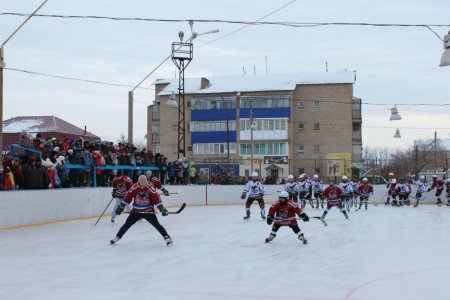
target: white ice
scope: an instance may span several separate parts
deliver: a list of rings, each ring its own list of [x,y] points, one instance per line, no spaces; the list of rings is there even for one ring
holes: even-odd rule
[[[108,243],[125,220],[126,216],[119,216],[113,225],[107,216],[94,228],[95,219],[0,231],[0,299],[11,300],[129,299],[271,299],[325,300],[388,299],[450,299],[450,236],[450,208],[427,205],[403,208],[370,205],[368,210],[352,211],[348,221],[334,208],[327,216],[328,226],[324,227],[320,221],[315,219],[300,225],[309,243],[304,246],[289,228],[281,228],[275,240],[269,244],[263,243],[271,229],[259,216],[256,205],[252,207],[253,214],[250,221],[243,221],[244,208],[240,206],[187,207],[181,214],[159,218],[174,240],[174,247],[168,248],[154,228],[144,221],[138,223],[113,247]],[[311,216],[320,215],[321,210],[306,209]]]

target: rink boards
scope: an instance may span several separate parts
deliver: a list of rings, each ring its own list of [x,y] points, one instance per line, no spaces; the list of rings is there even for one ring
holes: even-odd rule
[[[0,193],[0,230],[14,228],[22,226],[29,226],[80,219],[98,217],[111,199],[111,188],[75,188],[71,189],[18,191],[4,192]],[[186,186],[166,186],[171,193],[169,197],[161,196],[164,204],[168,207],[178,207],[184,202],[191,206],[198,205],[237,205],[245,203],[240,198],[244,186],[210,185],[190,185]],[[386,190],[385,185],[379,185],[374,187],[374,194],[368,202],[377,203],[385,200]],[[265,198],[266,203],[271,203],[276,200],[281,186],[277,185],[269,185],[265,187],[267,192]],[[425,203],[434,203],[435,199],[433,191],[425,196]],[[107,210],[107,214],[111,213],[111,208]]]

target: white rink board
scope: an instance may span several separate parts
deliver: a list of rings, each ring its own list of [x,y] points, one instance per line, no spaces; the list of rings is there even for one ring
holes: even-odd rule
[[[417,208],[403,207],[370,206],[367,211],[350,212],[350,219],[346,220],[335,208],[327,216],[328,227],[324,227],[318,219],[299,224],[308,241],[308,245],[301,244],[289,228],[281,228],[275,240],[269,244],[263,243],[271,228],[258,217],[258,207],[253,204],[251,221],[243,221],[244,208],[240,206],[187,207],[181,214],[158,217],[174,240],[174,247],[167,248],[159,234],[145,221],[137,222],[116,245],[110,246],[108,242],[124,222],[127,216],[119,216],[113,225],[105,218],[95,227],[90,226],[94,219],[1,231],[0,279],[1,299],[16,300],[121,300],[125,299],[190,300],[252,300],[399,300],[449,300],[448,280],[450,276],[450,238],[448,232],[450,225],[450,208],[425,205]],[[313,216],[321,212],[306,209],[307,213]]]
[[[76,188],[72,189],[42,190],[0,192],[0,228],[10,227],[82,218],[99,216],[111,198],[111,188]],[[194,185],[180,186],[165,186],[171,192],[176,192],[168,197],[162,196],[163,203],[169,207],[176,207],[185,202],[189,205],[195,205],[240,204],[245,202],[240,199],[244,186],[232,185]],[[282,185],[266,185],[267,194],[265,198],[266,203],[271,203],[277,199],[278,191],[282,189]],[[370,201],[380,201],[385,194],[387,188],[383,185],[375,186],[375,192]],[[435,202],[433,192],[427,195],[427,201]],[[111,209],[108,209],[107,214],[111,214]]]

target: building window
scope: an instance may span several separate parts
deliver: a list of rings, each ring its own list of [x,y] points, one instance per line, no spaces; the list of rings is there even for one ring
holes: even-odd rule
[[[299,123],[298,125],[298,129],[304,129],[304,123]]]
[[[314,152],[317,152],[315,153],[320,152],[320,146],[318,145],[314,145]]]
[[[160,153],[160,145],[153,145],[153,152],[154,154],[159,153]]]
[[[280,94],[278,95],[262,96],[243,96],[240,98],[241,102],[241,108],[290,108],[289,102],[290,94]]]
[[[193,152],[192,151],[193,147],[191,146],[187,146],[187,151]]]
[[[314,100],[313,103],[313,107],[318,108],[320,107],[320,101],[318,100]]]
[[[320,130],[320,123],[314,123],[314,130]]]
[[[300,108],[304,108],[304,101],[303,100],[299,100],[298,102],[297,100],[297,107]]]
[[[254,121],[254,125],[253,130],[286,130],[287,126],[287,119],[255,119]],[[251,128],[250,119],[241,119],[240,124],[240,130],[242,131],[246,131],[251,130]]]
[[[191,102],[190,101],[186,101],[188,102],[186,103],[188,108],[192,107],[191,106]]]
[[[208,154],[226,154],[227,152],[227,143],[197,143],[193,145],[193,154],[195,155]],[[230,150],[230,154],[236,153],[236,143],[229,143]]]
[[[297,152],[304,152],[304,145],[298,145],[297,148]]]
[[[280,143],[274,142],[276,143],[254,143],[253,146],[253,155],[264,156],[269,156],[267,155],[276,156],[284,156],[288,155],[287,143]],[[240,155],[243,156],[248,156],[252,154],[252,144],[242,143],[240,145]]]
[[[226,119],[221,121],[191,121],[190,124],[190,131],[193,132],[201,132],[222,131],[227,131],[227,123]],[[236,121],[234,120],[229,120],[228,123],[228,131],[235,131],[236,129]]]
[[[192,98],[191,103],[192,101],[191,106],[192,110],[200,110],[221,109],[235,109],[236,107],[236,97],[234,96],[219,97],[207,96],[196,96]]]

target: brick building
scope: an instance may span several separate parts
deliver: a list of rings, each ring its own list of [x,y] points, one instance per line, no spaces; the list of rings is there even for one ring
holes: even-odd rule
[[[358,172],[362,165],[361,112],[361,99],[353,97],[353,85],[355,81],[355,73],[346,71],[284,75],[242,76],[202,78],[190,78],[185,80],[186,108],[186,156],[196,161],[199,168],[207,168],[211,163],[222,164],[232,168],[235,174],[247,175],[251,172],[251,158],[253,144],[253,168],[264,176],[270,175],[277,178],[285,177],[289,174],[318,173],[325,177],[348,175]],[[155,101],[148,109],[148,148],[165,154],[170,160],[177,157],[177,124],[178,109],[166,105],[171,95],[178,92],[178,79],[168,79],[155,81]]]

